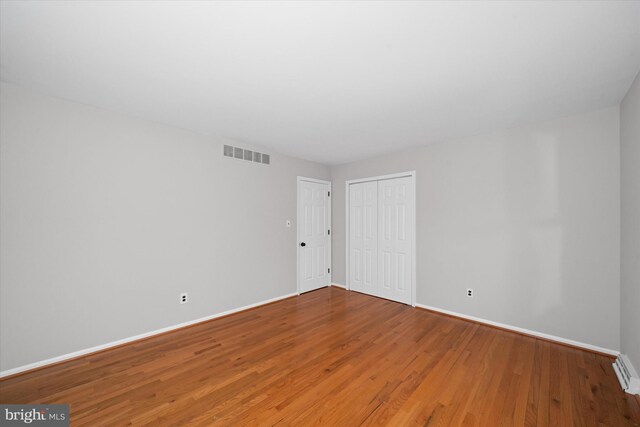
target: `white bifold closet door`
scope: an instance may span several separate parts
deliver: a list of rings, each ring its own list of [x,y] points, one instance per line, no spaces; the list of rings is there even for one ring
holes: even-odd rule
[[[376,296],[404,303],[411,304],[412,290],[413,255],[412,250],[414,204],[413,197],[413,188],[414,182],[412,176],[392,179],[352,184],[350,188],[350,227],[349,231],[350,289]]]
[[[412,281],[412,255],[413,217],[414,212],[413,201],[413,179],[409,177],[378,181],[378,296],[408,304],[411,304]]]
[[[377,295],[377,285],[378,263],[377,257],[378,247],[378,227],[377,223],[378,207],[377,203],[378,195],[378,183],[374,181],[350,185],[350,227],[349,231],[350,237],[350,289],[374,295]]]

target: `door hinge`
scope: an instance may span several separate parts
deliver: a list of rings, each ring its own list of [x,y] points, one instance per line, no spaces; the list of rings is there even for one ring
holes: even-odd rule
[[[329,198],[331,194],[329,190],[328,192],[328,196]]]
[[[328,268],[328,273],[330,273],[330,268]]]
[[[330,235],[330,230],[328,230],[328,235]]]

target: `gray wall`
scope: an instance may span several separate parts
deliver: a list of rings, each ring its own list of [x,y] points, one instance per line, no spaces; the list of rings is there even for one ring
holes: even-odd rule
[[[1,84],[1,154],[0,341],[0,370],[5,370],[294,292],[296,288],[295,218],[296,214],[296,175],[329,179],[329,168],[273,153],[271,167],[251,164],[221,157],[224,141],[82,105],[28,92],[12,85]],[[189,292],[191,301],[184,305],[178,304],[179,292]],[[285,228],[285,219],[295,220],[292,228]]]
[[[333,192],[333,281],[345,285],[345,180],[413,170],[417,173],[417,302],[423,304],[616,350],[620,347],[620,206],[619,107],[603,110],[496,133],[443,143],[332,168]],[[473,300],[464,296],[468,286],[476,291]]]
[[[627,354],[636,370],[640,370],[640,73],[621,104],[621,218],[621,340],[622,352]]]

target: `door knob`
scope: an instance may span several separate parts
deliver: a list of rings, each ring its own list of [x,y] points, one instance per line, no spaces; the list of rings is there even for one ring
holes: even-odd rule
[[[306,245],[306,243],[305,242],[301,242],[300,245],[300,246],[305,247]]]

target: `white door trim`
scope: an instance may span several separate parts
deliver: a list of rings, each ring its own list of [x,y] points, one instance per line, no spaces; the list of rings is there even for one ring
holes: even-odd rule
[[[364,178],[359,179],[355,179],[346,181],[346,185],[365,182],[377,181],[397,178],[408,177],[415,177],[416,173],[415,171],[409,171],[407,172],[397,173]]]
[[[406,177],[411,177],[413,181],[413,194],[410,196],[413,198],[414,212],[412,223],[413,228],[412,243],[412,265],[411,296],[411,306],[416,307],[416,280],[417,276],[416,271],[416,215],[417,210],[416,201],[416,171],[405,172],[357,179],[345,181],[345,196],[346,232],[345,236],[346,246],[346,289],[351,291],[350,280],[350,263],[349,256],[350,250],[349,217],[350,195],[349,193],[351,184],[383,180]]]
[[[297,176],[296,187],[296,232],[295,236],[296,240],[295,242],[296,248],[296,291],[299,296],[301,292],[299,269],[300,255],[300,248],[299,244],[301,240],[299,235],[300,231],[299,222],[300,221],[299,214],[300,208],[299,204],[300,184],[303,181],[324,184],[328,185],[329,192],[331,193],[332,189],[332,183],[329,181],[312,178]],[[328,251],[329,267],[330,271],[329,274],[328,287],[332,282],[331,248],[332,236],[327,234],[328,244]],[[328,198],[328,226],[329,230],[332,230],[331,223],[331,218],[332,214],[331,209],[332,204],[331,201],[331,195]]]

